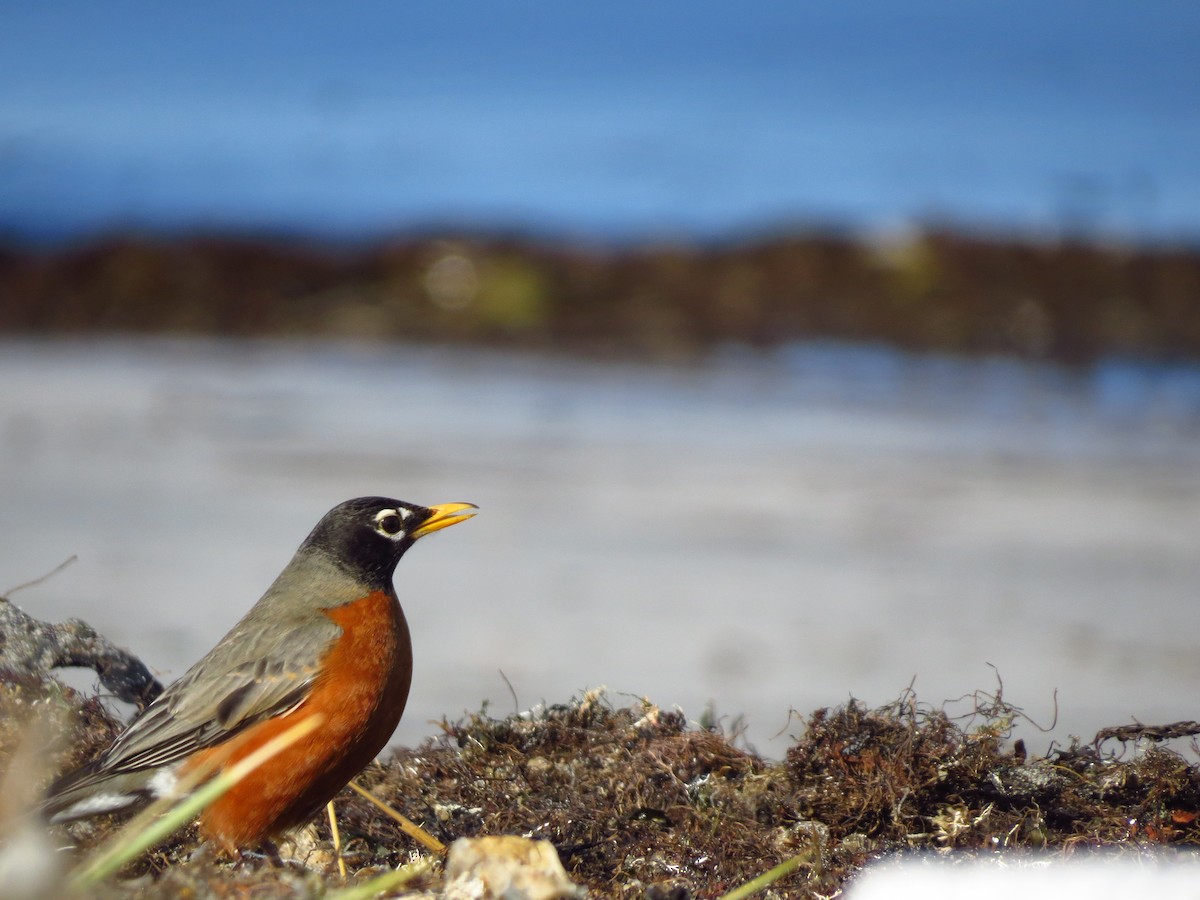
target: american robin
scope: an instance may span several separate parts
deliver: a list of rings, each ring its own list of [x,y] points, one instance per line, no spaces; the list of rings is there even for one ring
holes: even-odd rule
[[[324,516],[265,594],[216,646],[139,715],[100,758],[57,780],[49,789],[45,810],[53,823],[121,810],[172,792],[182,775],[206,761],[218,768],[232,764],[315,712],[321,714],[319,728],[252,772],[201,814],[201,831],[230,853],[254,845],[308,820],[383,749],[400,720],[410,688],[412,655],[409,631],[391,580],[399,559],[417,539],[474,516],[473,504],[455,503],[426,507],[381,497],[364,497],[343,502]]]

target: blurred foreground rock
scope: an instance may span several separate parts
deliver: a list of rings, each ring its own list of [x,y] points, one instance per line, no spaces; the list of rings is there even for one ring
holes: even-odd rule
[[[586,893],[569,879],[552,844],[546,841],[513,836],[494,836],[474,838],[460,838],[450,845],[446,859],[443,895],[447,900],[557,900],[561,898],[582,898]]]

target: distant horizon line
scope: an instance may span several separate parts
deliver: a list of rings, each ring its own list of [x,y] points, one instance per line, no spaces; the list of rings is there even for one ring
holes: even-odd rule
[[[443,239],[484,240],[514,240],[537,244],[623,249],[651,246],[725,247],[801,238],[839,239],[868,245],[901,242],[925,235],[945,234],[985,243],[1078,244],[1151,250],[1178,249],[1200,252],[1200,230],[1136,230],[1075,223],[1051,225],[943,216],[881,217],[876,222],[858,221],[852,216],[807,216],[764,218],[756,222],[732,222],[725,226],[591,226],[553,221],[537,222],[517,217],[397,217],[393,223],[329,224],[318,225],[284,217],[248,221],[243,218],[185,218],[170,220],[144,217],[114,218],[88,223],[18,220],[0,215],[0,246],[50,249],[122,239],[176,240],[219,239],[354,246],[368,246],[398,241],[425,241]]]

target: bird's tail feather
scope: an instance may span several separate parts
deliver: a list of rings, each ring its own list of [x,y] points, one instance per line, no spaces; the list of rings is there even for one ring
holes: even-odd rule
[[[96,815],[122,811],[144,805],[170,792],[174,784],[174,775],[164,770],[130,773],[114,776],[103,772],[94,763],[62,776],[49,787],[42,809],[43,814],[50,823],[67,822]]]

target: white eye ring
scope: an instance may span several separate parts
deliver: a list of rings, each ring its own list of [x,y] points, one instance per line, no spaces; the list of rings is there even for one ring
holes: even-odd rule
[[[375,515],[375,529],[381,534],[393,540],[397,540],[405,536],[404,522],[410,514],[408,510],[401,508],[396,509],[385,509]]]

